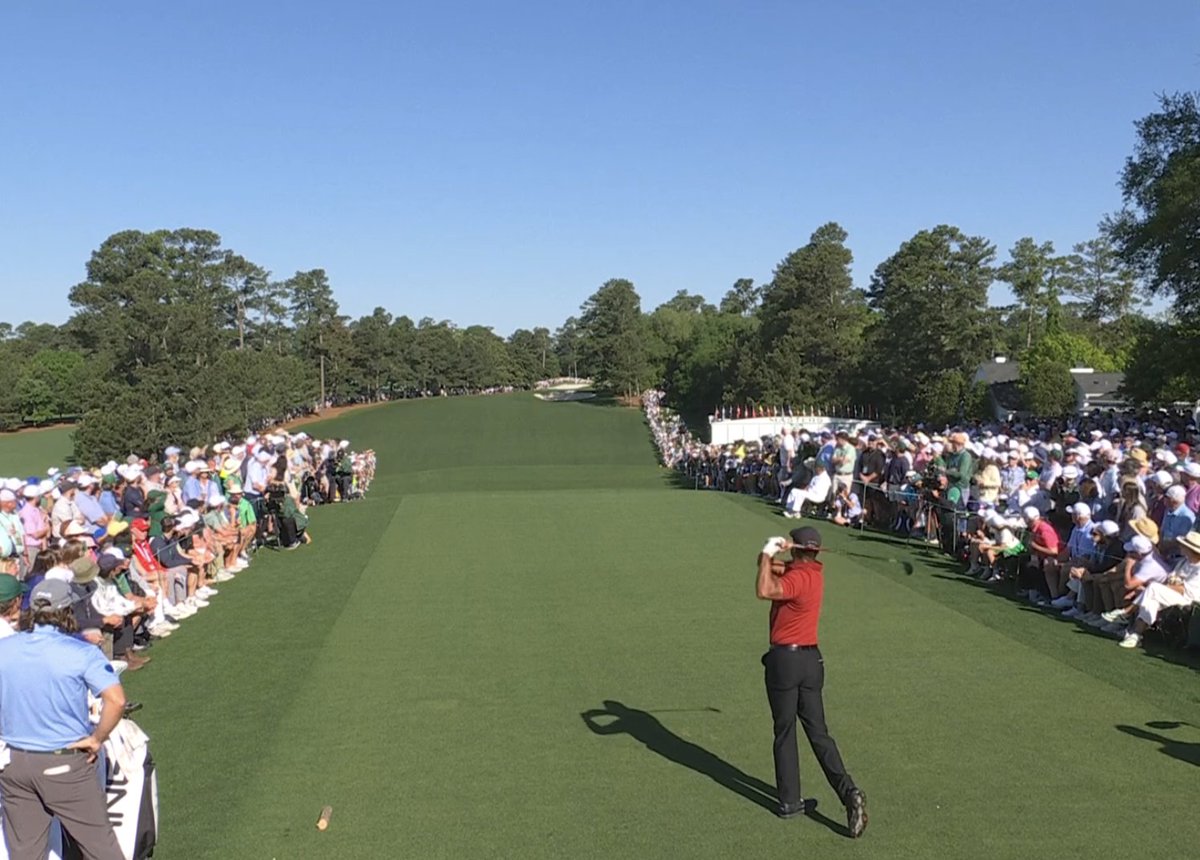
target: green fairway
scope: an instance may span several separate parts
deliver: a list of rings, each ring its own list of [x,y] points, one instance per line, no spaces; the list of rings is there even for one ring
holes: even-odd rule
[[[766,536],[785,531],[788,524],[756,500],[678,489],[657,465],[639,412],[584,402],[552,404],[514,395],[400,403],[305,428],[377,449],[381,471],[367,501],[313,511],[315,545],[287,555],[264,552],[198,616],[153,649],[154,663],[127,681],[159,764],[162,858],[589,857],[963,857],[1186,856],[1200,837],[1193,800],[1200,762],[1200,697],[1195,663],[1122,648],[963,582],[921,550],[823,527],[830,553],[822,634],[829,727],[870,803],[871,825],[859,843],[842,836],[844,815],[806,748],[802,752],[804,790],[821,801],[819,818],[779,821],[771,813],[771,723],[760,676],[768,607],[753,597],[754,557]],[[318,812],[333,806],[331,829],[315,830]]]
[[[55,427],[12,433],[0,434],[0,475],[25,477],[32,475],[45,476],[46,469],[51,466],[63,467],[72,451],[71,427]]]

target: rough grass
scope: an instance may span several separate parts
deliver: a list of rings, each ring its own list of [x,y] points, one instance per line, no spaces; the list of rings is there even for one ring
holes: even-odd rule
[[[0,434],[0,476],[10,476],[25,477],[35,475],[44,476],[48,467],[53,466],[62,467],[71,455],[73,446],[71,435],[73,431],[71,427],[56,427]]]

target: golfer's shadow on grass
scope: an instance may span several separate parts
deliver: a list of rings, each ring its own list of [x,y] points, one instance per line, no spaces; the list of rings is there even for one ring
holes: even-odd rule
[[[1200,743],[1183,742],[1161,734],[1147,731],[1139,727],[1124,725],[1116,725],[1117,730],[1134,737],[1158,743],[1160,747],[1159,751],[1164,754],[1193,765],[1200,766]],[[1159,729],[1170,729],[1179,728],[1183,723],[1172,721],[1155,721],[1145,724],[1149,727]]]
[[[644,745],[648,750],[674,763],[695,771],[774,815],[778,804],[774,787],[746,773],[700,746],[684,739],[668,729],[650,712],[631,708],[618,701],[604,700],[604,707],[583,712],[581,717],[590,731],[598,735],[625,734]],[[839,834],[846,835],[846,829],[817,811],[809,816]]]

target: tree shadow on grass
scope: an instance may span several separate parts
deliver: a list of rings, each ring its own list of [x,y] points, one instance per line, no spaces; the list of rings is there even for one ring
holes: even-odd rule
[[[1159,733],[1147,731],[1139,727],[1117,724],[1116,729],[1128,735],[1160,744],[1160,752],[1164,754],[1196,766],[1200,766],[1200,743],[1178,741]],[[1151,728],[1168,729],[1178,728],[1182,723],[1171,721],[1152,721],[1145,724]]]
[[[580,714],[588,729],[598,735],[625,734],[642,744],[648,750],[674,763],[695,771],[774,815],[778,804],[774,787],[746,773],[708,750],[682,738],[665,727],[658,718],[649,712],[629,707],[618,701],[604,700],[602,708],[585,711]],[[847,835],[847,829],[815,810],[810,817],[837,833]]]

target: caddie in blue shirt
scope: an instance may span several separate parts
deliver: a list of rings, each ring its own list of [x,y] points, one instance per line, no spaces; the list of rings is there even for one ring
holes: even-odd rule
[[[73,637],[76,628],[73,591],[66,582],[45,579],[30,592],[34,626],[32,633],[20,633],[0,640],[0,737],[9,747],[11,761],[0,773],[0,789],[4,805],[3,833],[12,860],[47,857],[51,819],[55,816],[88,858],[123,860],[123,855],[108,818],[104,792],[97,774],[96,759],[101,746],[123,716],[126,696],[114,670],[98,648]],[[100,724],[93,726],[88,717],[88,691],[102,699]]]

